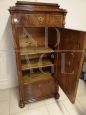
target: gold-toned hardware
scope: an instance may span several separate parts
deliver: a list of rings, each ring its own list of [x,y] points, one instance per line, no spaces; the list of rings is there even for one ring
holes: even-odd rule
[[[38,20],[41,24],[44,20],[44,17],[40,16],[39,15]]]

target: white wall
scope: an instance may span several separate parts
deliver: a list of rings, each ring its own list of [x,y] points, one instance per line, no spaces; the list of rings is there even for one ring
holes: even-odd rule
[[[65,27],[75,29],[86,31],[86,0],[36,0],[37,2],[41,1],[41,2],[45,1],[44,2],[58,3],[61,7],[62,8],[67,9],[68,13],[66,17],[66,23]]]
[[[0,89],[10,88],[11,87],[15,87],[17,84],[17,77],[16,64],[14,50],[13,40],[12,37],[13,39],[12,34],[12,30],[10,22],[9,14],[8,10],[10,5],[11,6],[14,5],[17,0],[0,0]],[[30,0],[33,1],[35,0]]]
[[[14,3],[18,0],[0,0],[0,89],[3,89],[13,87],[17,85],[17,75],[16,70],[15,55],[13,51],[14,47],[13,44],[12,33],[8,10],[9,6],[14,5]],[[67,9],[68,13],[66,19],[66,27],[69,28],[80,30],[86,31],[86,0],[27,0],[30,1],[49,2],[53,2],[57,3],[63,8]]]

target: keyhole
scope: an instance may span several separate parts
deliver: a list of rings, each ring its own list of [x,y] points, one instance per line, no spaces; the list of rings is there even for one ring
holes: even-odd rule
[[[29,38],[27,34],[25,37],[28,38]]]

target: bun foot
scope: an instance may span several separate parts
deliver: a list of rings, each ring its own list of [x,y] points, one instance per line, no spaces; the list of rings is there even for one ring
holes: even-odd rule
[[[20,108],[24,108],[25,104],[24,102],[20,100],[19,105]]]
[[[60,96],[59,93],[56,93],[55,95],[55,99],[59,99]]]

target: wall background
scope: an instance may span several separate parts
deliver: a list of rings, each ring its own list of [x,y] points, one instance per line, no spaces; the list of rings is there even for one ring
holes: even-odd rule
[[[15,59],[15,55],[13,50],[14,48],[11,26],[9,16],[9,11],[8,13],[9,6],[14,5],[17,0],[0,0],[0,89],[1,89],[9,88],[17,86],[17,76]],[[68,13],[66,19],[66,23],[65,27],[79,30],[86,31],[86,0],[26,0],[28,1],[45,2],[51,2],[58,3],[62,8],[67,9]]]

